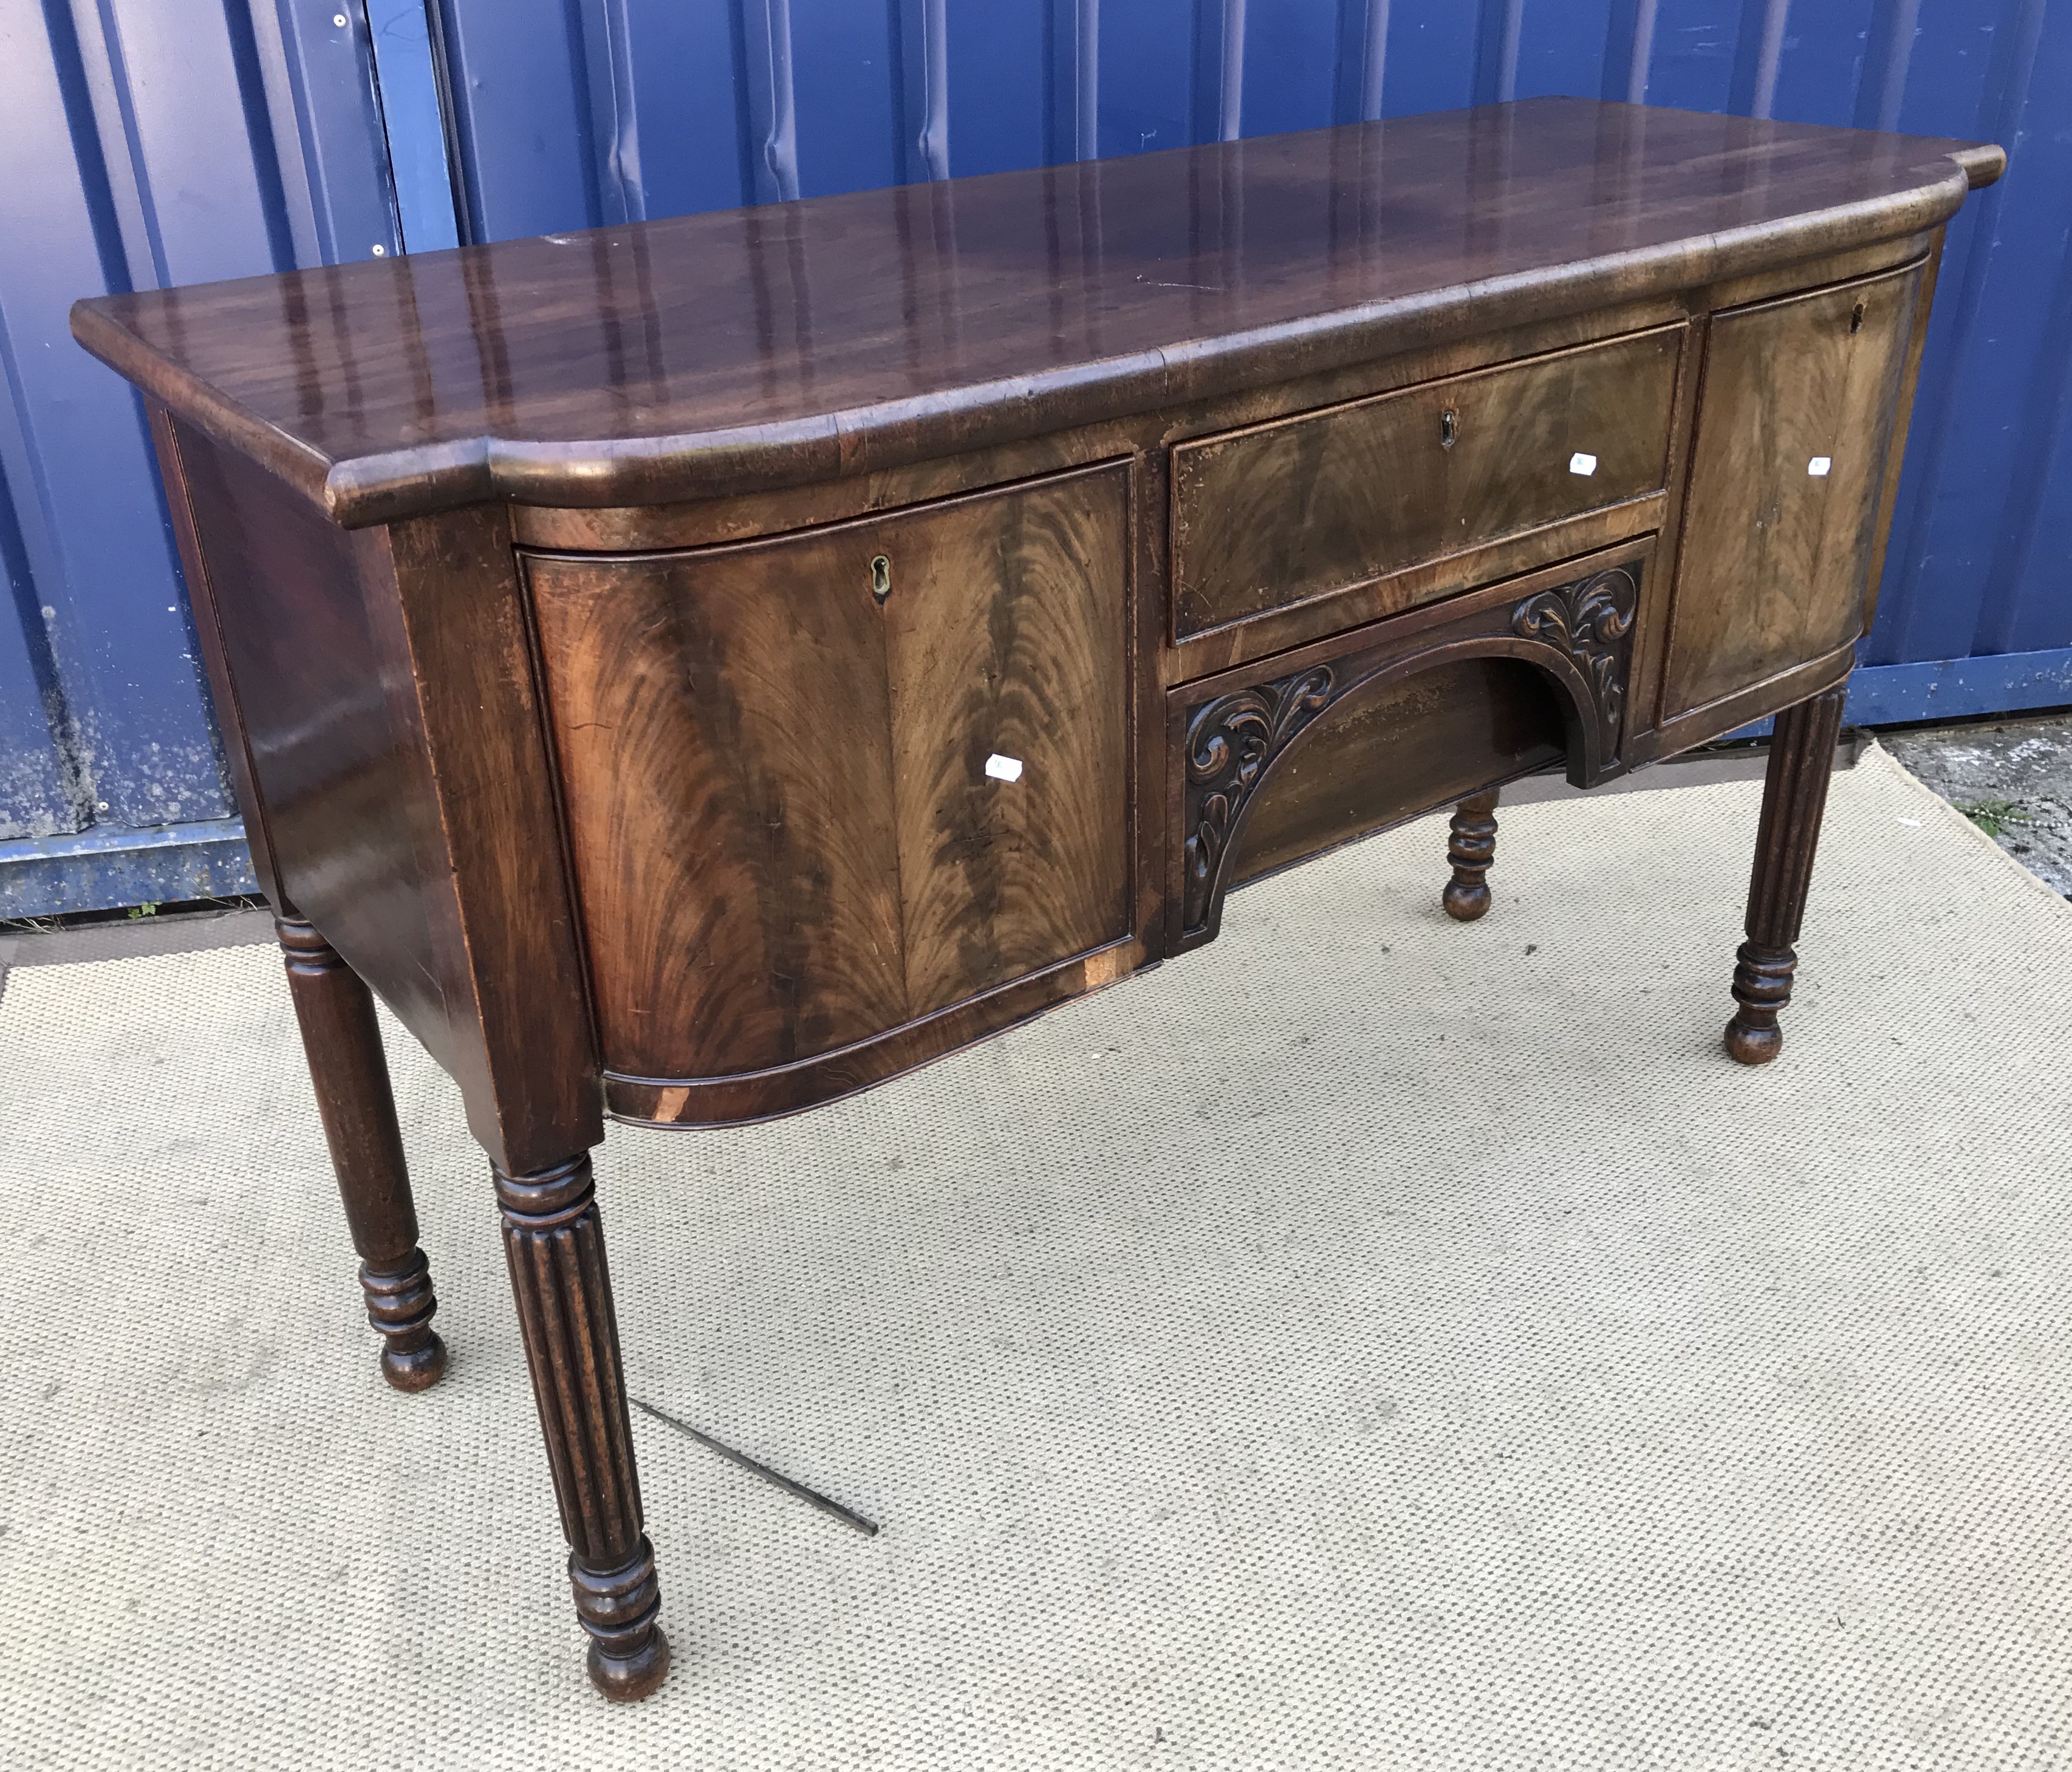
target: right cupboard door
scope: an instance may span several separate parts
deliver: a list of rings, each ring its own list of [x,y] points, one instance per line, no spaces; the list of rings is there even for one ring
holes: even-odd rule
[[[1924,266],[1918,263],[1895,272],[1716,315],[1707,344],[1662,701],[1663,723],[1845,647],[1859,636],[1884,481]]]

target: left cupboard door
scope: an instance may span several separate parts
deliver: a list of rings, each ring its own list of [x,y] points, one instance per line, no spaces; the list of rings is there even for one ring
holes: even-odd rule
[[[1127,475],[1116,465],[750,543],[635,557],[528,554],[526,562],[606,1069],[621,1076],[679,1080],[737,1075],[794,1063],[853,1043],[1128,935]]]

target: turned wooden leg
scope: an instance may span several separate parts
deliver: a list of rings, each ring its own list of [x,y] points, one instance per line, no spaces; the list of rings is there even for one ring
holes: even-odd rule
[[[508,1260],[565,1536],[570,1547],[569,1572],[578,1618],[590,1638],[587,1666],[592,1683],[609,1699],[627,1700],[644,1697],[661,1684],[669,1663],[669,1645],[659,1625],[659,1586],[652,1549],[644,1530],[610,1281],[590,1159],[585,1153],[542,1172],[515,1176],[495,1170]]]
[[[1747,939],[1738,948],[1732,989],[1738,1009],[1725,1030],[1725,1043],[1729,1055],[1745,1065],[1766,1064],[1776,1057],[1783,1042],[1778,1014],[1790,1000],[1797,960],[1795,948],[1807,894],[1840,725],[1846,690],[1839,687],[1784,711],[1775,718],[1745,925]]]
[[[1498,798],[1498,790],[1492,789],[1460,801],[1450,820],[1448,856],[1453,874],[1442,895],[1442,905],[1449,915],[1462,922],[1478,919],[1488,911],[1491,899],[1486,878],[1494,860],[1498,824],[1494,813]]]
[[[388,1382],[399,1391],[421,1391],[436,1382],[447,1367],[447,1350],[431,1325],[437,1303],[418,1231],[385,1057],[372,1000],[365,985],[309,922],[280,916],[275,919],[310,1070],[354,1245],[361,1257],[360,1275],[369,1320],[384,1338],[380,1367]]]

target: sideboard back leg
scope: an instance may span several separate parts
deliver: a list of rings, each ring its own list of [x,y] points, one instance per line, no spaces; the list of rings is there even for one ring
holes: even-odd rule
[[[565,1539],[570,1546],[569,1573],[578,1616],[590,1639],[587,1666],[592,1683],[609,1699],[631,1701],[655,1691],[667,1674],[671,1650],[659,1623],[659,1585],[652,1548],[644,1530],[610,1285],[590,1158],[585,1153],[545,1170],[517,1176],[494,1170],[508,1265]]]
[[[1453,871],[1442,895],[1443,907],[1455,920],[1474,921],[1486,914],[1492,902],[1486,877],[1494,861],[1498,822],[1494,816],[1499,792],[1494,788],[1460,801],[1450,820],[1448,857]]]
[[[421,1248],[385,1056],[371,994],[365,985],[311,923],[290,916],[275,919],[303,1043],[354,1246],[362,1258],[360,1275],[369,1320],[384,1338],[380,1367],[389,1385],[405,1392],[423,1390],[436,1382],[446,1368],[447,1349],[430,1324],[437,1305],[426,1256]]]
[[[1795,948],[1807,895],[1845,699],[1845,687],[1837,687],[1777,715],[1768,765],[1745,926],[1747,939],[1738,949],[1731,991],[1739,1006],[1725,1032],[1725,1050],[1737,1060],[1749,1066],[1770,1063],[1782,1048],[1778,1014],[1790,1000],[1797,960]]]

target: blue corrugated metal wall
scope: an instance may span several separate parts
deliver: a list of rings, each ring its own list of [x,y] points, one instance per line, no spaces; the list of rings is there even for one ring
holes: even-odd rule
[[[72,343],[67,310],[81,294],[232,277],[401,249],[395,204],[361,0],[0,0],[0,562],[10,591],[0,623],[0,915],[22,915],[252,889],[250,868],[224,776],[141,406],[127,386]]]
[[[23,622],[0,624],[0,915],[229,889],[249,878],[216,763],[136,402],[66,339],[68,301],[97,290],[223,276],[463,238],[489,239],[1557,92],[2001,141],[2012,153],[2007,178],[1968,207],[1951,232],[1876,627],[1852,701],[1852,717],[1877,722],[2072,701],[2072,0],[0,0],[0,557]]]
[[[1852,717],[1874,722],[2072,702],[2072,0],[434,0],[445,25],[471,238],[493,238],[1099,154],[1117,154],[1549,93],[1999,141],[2012,150],[2010,170],[1952,228],[1874,632],[1864,651]]]

